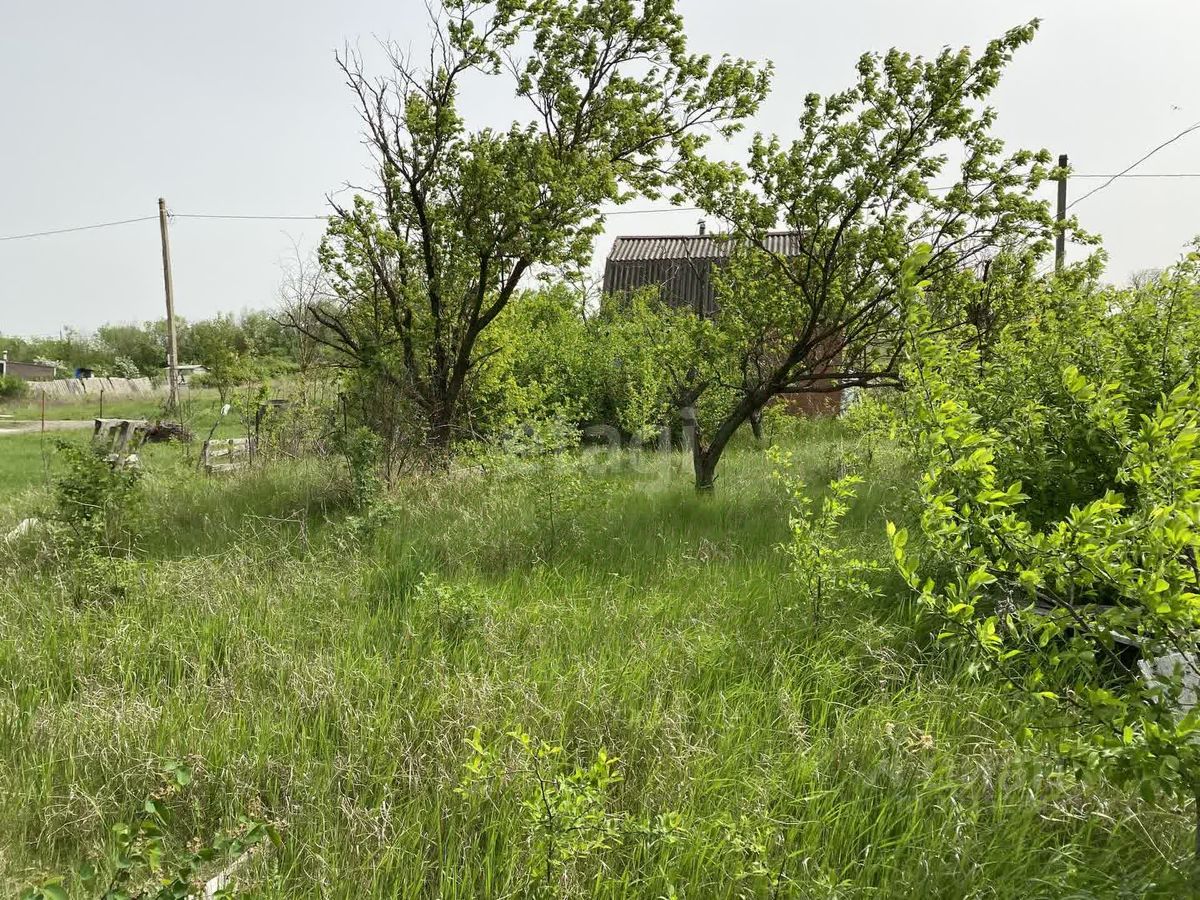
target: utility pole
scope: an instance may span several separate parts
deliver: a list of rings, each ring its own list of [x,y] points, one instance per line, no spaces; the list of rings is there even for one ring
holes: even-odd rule
[[[1058,160],[1059,175],[1058,179],[1057,212],[1058,232],[1056,241],[1055,272],[1060,272],[1065,264],[1065,224],[1067,209],[1067,180],[1068,154],[1061,154]]]
[[[164,198],[158,198],[163,267],[168,331],[168,410],[175,411],[178,407],[178,369],[177,346],[174,312],[173,287],[169,243],[167,210]]]

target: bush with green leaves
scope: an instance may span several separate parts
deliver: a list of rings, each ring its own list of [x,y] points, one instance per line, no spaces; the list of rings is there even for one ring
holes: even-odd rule
[[[1197,375],[1200,362],[1200,253],[1193,251],[1157,278],[1134,288],[1119,289],[1101,285],[1094,262],[1027,287],[962,280],[956,287],[973,296],[947,311],[936,307],[950,291],[942,289],[934,302],[929,328],[949,330],[946,338],[954,343],[936,362],[944,382],[953,385],[956,397],[967,398],[983,429],[993,432],[998,443],[994,461],[1002,481],[1021,480],[1028,496],[1024,513],[1040,524],[1058,520],[1071,509],[1118,487],[1117,477],[1123,458],[1117,446],[1097,432],[1061,377],[1072,366],[1090,383],[1120,383],[1126,407],[1134,418],[1153,413],[1161,398]],[[1006,307],[1005,324],[981,341],[974,325],[957,317],[956,308],[982,303],[981,296],[992,290],[1012,290],[1020,296],[988,301]],[[897,435],[912,448],[912,424],[921,421],[921,407],[928,402],[922,390],[911,390],[891,396],[886,403]]]
[[[1137,786],[1144,796],[1200,797],[1200,713],[1193,707],[1200,663],[1200,392],[1187,378],[1146,407],[1146,392],[1170,374],[1158,366],[1145,380],[1093,382],[1072,365],[1058,372],[1059,390],[1050,392],[1039,382],[1009,405],[1039,411],[1039,441],[1015,440],[975,409],[994,401],[976,390],[989,379],[988,364],[980,381],[960,378],[964,364],[962,347],[932,327],[924,306],[914,303],[908,320],[913,350],[906,374],[912,396],[906,408],[911,446],[920,463],[918,540],[910,546],[908,530],[888,523],[898,569],[940,625],[942,639],[967,647],[977,665],[1029,700],[1014,706],[1011,721],[1017,738],[1042,744],[1071,764],[1078,775]],[[1070,485],[1071,506],[1060,512],[1054,503],[1031,504],[1031,496],[1055,491],[1040,460],[1061,449],[1044,445],[1056,432],[1049,422],[1068,430],[1093,474]],[[1127,309],[1088,323],[1090,335],[1111,328],[1113,345],[1128,341]],[[1135,342],[1119,371],[1135,371],[1147,348]],[[1030,372],[1062,359],[1028,361]]]
[[[864,482],[862,476],[849,472],[832,481],[818,504],[810,496],[806,485],[794,472],[793,453],[772,447],[769,452],[776,465],[775,477],[784,482],[792,504],[789,524],[791,538],[782,548],[789,558],[791,572],[811,613],[814,625],[819,628],[827,606],[833,604],[835,615],[837,608],[874,596],[878,591],[871,578],[883,568],[877,560],[862,557],[843,542],[841,535],[843,522],[857,493],[857,486]]]
[[[146,798],[133,822],[118,822],[111,827],[111,839],[102,856],[80,866],[72,880],[56,875],[21,891],[20,900],[68,900],[68,885],[74,881],[97,900],[180,900],[192,897],[225,898],[234,896],[235,882],[231,868],[236,868],[254,848],[269,841],[279,847],[281,839],[275,824],[242,817],[234,828],[207,841],[195,838],[185,845],[172,840],[168,822],[181,794],[192,782],[192,770],[178,761],[164,761],[162,783],[152,796]],[[229,866],[221,878],[220,867]]]
[[[111,369],[113,376],[121,378],[134,379],[142,377],[142,374],[137,365],[130,357],[119,355],[114,357],[113,363]]]
[[[30,392],[27,383],[22,379],[15,375],[0,375],[0,401],[15,400],[19,400],[25,397]]]
[[[481,365],[471,400],[472,418],[481,434],[497,434],[530,420],[560,417],[577,423],[604,419],[606,376],[581,296],[561,283],[547,289],[522,293],[507,306],[483,338],[488,356]]]
[[[498,488],[516,489],[536,500],[537,515],[521,523],[541,538],[538,559],[544,562],[553,560],[561,545],[578,530],[572,516],[582,502],[597,499],[599,486],[584,479],[585,469],[589,461],[580,452],[581,432],[575,423],[560,417],[530,420],[501,434],[494,443],[477,445],[471,453],[463,455],[463,461],[477,465],[491,474]]]
[[[372,431],[362,425],[342,435],[341,449],[346,461],[350,476],[353,504],[356,509],[363,510],[369,508],[380,493],[382,487],[379,472],[382,440]]]
[[[489,356],[483,364],[472,405],[480,432],[493,435],[532,421],[565,420],[580,426],[599,425],[617,428],[625,439],[646,440],[658,433],[673,413],[663,354],[668,351],[657,338],[663,333],[662,317],[669,314],[652,291],[625,298],[607,298],[599,310],[589,313],[583,296],[560,284],[552,288],[519,296],[505,309],[485,338]]]
[[[54,501],[53,518],[62,532],[70,537],[74,546],[85,549],[111,546],[116,534],[120,519],[136,499],[141,470],[135,466],[114,464],[101,447],[59,441],[56,454],[61,469],[54,483]]]
[[[565,757],[563,747],[533,738],[520,727],[508,732],[516,754],[508,754],[496,745],[485,744],[479,730],[469,739],[473,754],[466,764],[466,774],[456,791],[462,796],[477,803],[496,802],[495,792],[507,792],[521,807],[527,848],[528,896],[558,897],[560,880],[579,877],[581,868],[605,850],[622,842],[627,817],[608,811],[608,790],[622,780],[616,769],[617,760],[600,751],[590,766],[572,765]]]

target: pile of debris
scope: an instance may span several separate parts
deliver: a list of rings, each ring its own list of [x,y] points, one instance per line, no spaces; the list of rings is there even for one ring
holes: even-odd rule
[[[167,442],[174,440],[189,444],[193,436],[191,431],[182,423],[158,420],[149,425],[146,430],[145,441],[151,443]]]

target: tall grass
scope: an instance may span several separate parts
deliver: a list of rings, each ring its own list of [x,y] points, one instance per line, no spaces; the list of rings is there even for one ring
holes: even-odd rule
[[[567,771],[607,751],[623,779],[602,793],[605,814],[631,824],[678,813],[670,835],[632,831],[554,872],[552,894],[594,897],[944,897],[1179,896],[1189,828],[1184,810],[1152,807],[1102,786],[1087,787],[1035,765],[1007,739],[1002,722],[1008,698],[938,650],[897,588],[815,620],[776,547],[788,538],[786,504],[761,451],[742,446],[729,454],[715,497],[696,496],[680,456],[591,455],[565,471],[532,461],[407,481],[375,515],[350,514],[344,477],[332,462],[281,465],[234,480],[205,480],[183,467],[150,468],[145,506],[128,520],[136,563],[117,574],[126,590],[81,592],[71,569],[39,567],[11,552],[5,562],[0,620],[0,895],[47,872],[64,872],[103,846],[111,823],[136,814],[165,758],[189,759],[197,777],[174,805],[174,838],[208,835],[248,812],[281,822],[283,848],[256,855],[242,879],[254,897],[495,897],[528,895],[539,849],[531,796],[506,732],[516,726],[562,748]],[[904,474],[882,455],[876,459],[845,538],[883,556],[881,510],[901,511]],[[834,428],[805,429],[794,440],[801,466],[814,490],[839,469],[847,440]],[[460,794],[474,730],[511,766],[478,801]]]

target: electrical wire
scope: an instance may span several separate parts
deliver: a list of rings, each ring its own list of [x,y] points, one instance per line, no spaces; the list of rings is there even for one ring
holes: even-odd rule
[[[1161,178],[1200,178],[1200,172],[1195,173],[1118,173],[1114,175],[1102,174],[1088,174],[1070,173],[1069,178],[1085,178],[1092,179],[1107,178],[1111,179],[1122,178],[1144,179]]]
[[[1131,170],[1147,160],[1156,153],[1193,131],[1200,130],[1199,122],[1161,144],[1124,170],[1115,174],[1071,173],[1069,179],[1106,179],[1105,183],[1069,204],[1068,209],[1106,188],[1118,179],[1132,178],[1145,179],[1177,179],[1200,178],[1200,172],[1162,173],[1131,173]],[[171,212],[170,217],[174,219],[270,221],[321,221],[330,219],[330,215],[278,215],[178,213]],[[105,228],[158,219],[157,214],[114,221],[34,232],[0,236],[0,242],[50,236]],[[612,209],[600,211],[605,216],[637,215],[650,214],[704,212],[703,208],[696,206],[678,207],[673,206],[644,209]],[[954,186],[940,186],[930,190],[949,190]]]
[[[0,241],[9,241],[21,239],[32,238],[98,229],[157,219],[158,215],[153,215],[108,222],[28,233],[12,235],[0,237]]]
[[[239,214],[214,214],[170,213],[171,218],[190,219],[229,220],[328,220],[331,215],[261,215]],[[648,209],[628,209],[600,210],[604,216],[652,213],[683,212],[703,211],[700,207],[676,207],[672,206]]]
[[[1127,176],[1130,171],[1152,157],[1161,150],[1179,140],[1190,133],[1200,129],[1200,122],[1197,122],[1155,147],[1143,156],[1120,172],[1110,178],[1103,184],[1067,205],[1068,210],[1106,188],[1115,182],[1118,178]]]
[[[327,220],[331,216],[303,215],[256,215],[234,214],[202,214],[180,213],[169,213],[169,217],[185,219],[234,220]]]

